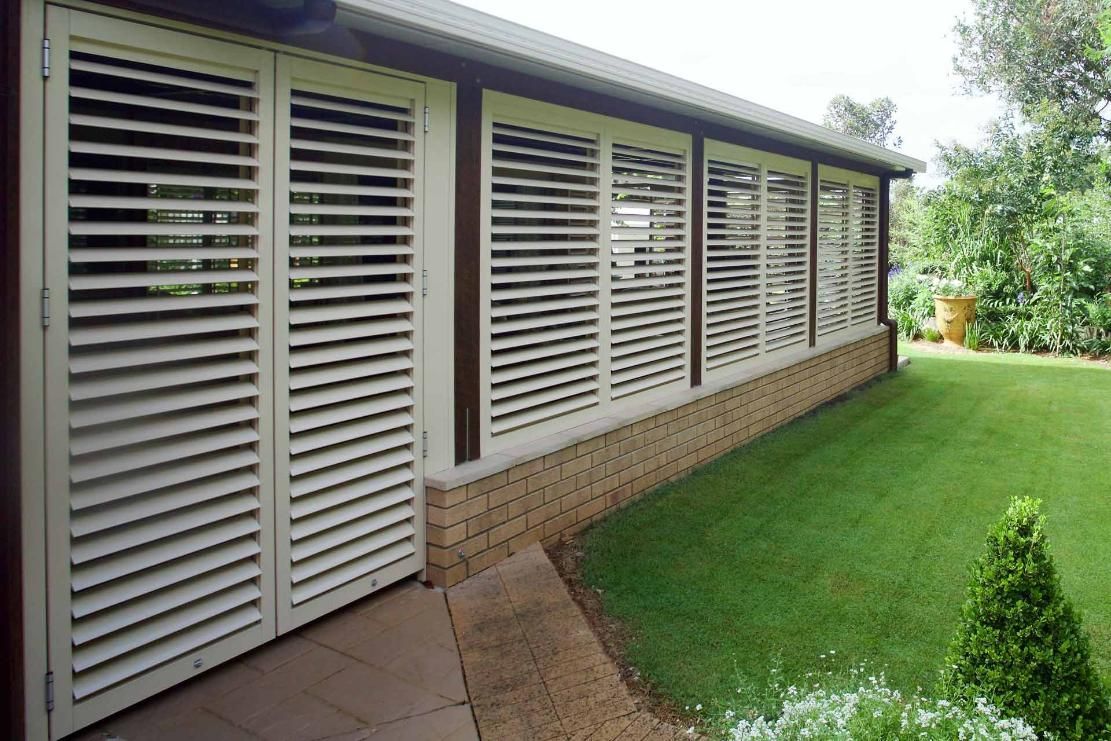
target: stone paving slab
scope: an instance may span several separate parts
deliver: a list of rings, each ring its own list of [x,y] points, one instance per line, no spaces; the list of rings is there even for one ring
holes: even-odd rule
[[[656,741],[688,737],[685,731],[657,720],[650,714],[639,710],[620,679],[618,669],[605,652],[539,544],[534,545],[449,589],[447,594],[470,698],[483,741],[567,739],[598,741]]]
[[[410,739],[421,741],[477,741],[478,737],[445,594],[408,580],[323,618],[74,735],[81,741],[118,739],[122,741],[173,740],[234,741],[263,739],[267,741],[348,741]]]

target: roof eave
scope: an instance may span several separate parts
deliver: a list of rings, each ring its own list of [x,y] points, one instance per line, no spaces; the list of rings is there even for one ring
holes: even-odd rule
[[[896,173],[925,172],[928,167],[924,161],[856,139],[809,122],[638,64],[444,0],[338,0],[338,22],[420,45],[505,66],[510,64],[537,76],[586,87],[596,91],[689,114],[886,169]]]

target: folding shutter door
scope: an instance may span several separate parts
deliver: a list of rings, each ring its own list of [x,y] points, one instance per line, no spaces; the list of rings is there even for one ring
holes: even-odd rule
[[[761,165],[708,157],[706,164],[705,315],[704,327],[705,367],[708,377],[716,370],[761,355],[763,309],[763,257],[765,186]]]
[[[852,233],[850,222],[850,188],[847,184],[832,182],[822,179],[819,186],[818,242],[817,333],[821,336],[849,327],[851,305]]]
[[[809,201],[809,176],[769,168],[766,172],[767,213],[766,218],[765,290],[764,308],[765,312],[764,343],[766,352],[774,352],[808,342]]]
[[[856,325],[875,325],[878,321],[877,309],[878,269],[878,188],[854,185],[852,196],[852,260],[851,275],[852,293],[851,324]]]
[[[419,198],[423,130],[416,123],[423,111],[423,85],[294,58],[279,57],[277,110],[276,213],[287,224],[277,231],[275,260],[289,271],[277,281],[276,408],[279,631],[285,631],[417,571],[423,566],[423,514],[421,505],[419,371]]]
[[[687,290],[687,248],[689,244],[687,210],[687,157],[682,151],[615,142],[612,146],[610,307],[610,378],[611,396],[615,399],[686,378],[688,313]]]
[[[263,113],[272,110],[272,54],[50,7],[48,25],[56,60],[46,87],[46,271],[53,317],[47,332],[47,481],[50,642],[56,694],[51,733],[61,736],[266,640],[274,635],[271,539],[261,531],[272,518],[268,477],[270,318],[261,299],[268,294],[269,221],[263,208],[270,197],[271,132]]]
[[[597,136],[554,128],[519,124],[497,117],[487,122],[489,209],[488,357],[489,379],[489,433],[494,436],[599,404],[599,199],[599,145]]]

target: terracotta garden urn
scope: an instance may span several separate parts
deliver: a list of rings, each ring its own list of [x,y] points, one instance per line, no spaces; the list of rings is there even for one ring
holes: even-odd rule
[[[963,347],[967,325],[975,321],[976,313],[976,297],[972,295],[934,295],[935,318],[938,329],[946,345]]]

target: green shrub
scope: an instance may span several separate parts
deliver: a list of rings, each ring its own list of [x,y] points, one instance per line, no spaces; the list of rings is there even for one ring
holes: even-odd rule
[[[930,342],[936,343],[942,341],[942,336],[938,330],[932,327],[926,327],[923,333],[925,339]]]
[[[1005,714],[1023,718],[1040,732],[1048,732],[1058,739],[1097,739],[1111,737],[1111,709],[1105,689],[1091,663],[1088,639],[1081,627],[1080,618],[1063,592],[1047,543],[1039,500],[1013,498],[1004,517],[988,531],[987,550],[972,566],[968,597],[962,609],[962,620],[949,651],[943,687],[952,701],[963,704],[983,696]]]
[[[979,350],[981,335],[981,331],[978,322],[972,322],[966,326],[966,331],[964,339],[964,347],[973,351]]]
[[[894,314],[894,318],[896,322],[897,331],[900,338],[906,341],[912,341],[916,338],[919,328],[919,323],[915,316],[908,310],[904,309],[899,309]]]

